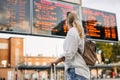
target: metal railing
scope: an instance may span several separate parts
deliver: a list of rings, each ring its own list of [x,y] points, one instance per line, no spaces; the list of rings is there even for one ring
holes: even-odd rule
[[[40,74],[40,72],[44,71],[48,72],[46,73],[48,74],[46,79],[44,80],[55,80],[54,77],[55,77],[53,73],[55,72],[55,70],[53,68],[52,69],[50,65],[42,66],[31,66],[21,65],[17,67],[16,66],[16,70],[18,74],[17,74],[16,80],[18,80],[19,76],[18,78],[18,75],[21,76],[22,76],[20,80],[25,80],[25,76],[27,72],[30,73],[31,75],[31,76],[30,80],[34,80],[32,79],[33,73],[32,72],[37,73],[35,74]],[[57,80],[66,80],[65,76],[66,77],[64,70],[64,66],[56,66],[56,75]],[[95,69],[95,70],[104,69],[113,69],[115,67],[120,68],[120,65],[98,65],[94,66],[90,66],[90,70]],[[98,78],[93,78],[95,79],[91,78],[91,80],[120,80],[120,78],[107,78],[109,79],[105,78],[100,79]],[[35,80],[43,80],[39,78],[41,77],[36,77],[37,79]],[[30,72],[27,71],[32,71]],[[19,71],[21,72],[18,72]]]

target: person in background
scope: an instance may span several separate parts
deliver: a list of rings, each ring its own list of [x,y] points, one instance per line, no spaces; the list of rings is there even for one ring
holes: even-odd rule
[[[56,65],[61,62],[64,62],[65,64],[65,71],[67,74],[67,80],[90,80],[90,73],[89,68],[86,64],[83,58],[78,52],[78,48],[81,49],[82,53],[84,50],[84,39],[85,35],[84,34],[84,30],[81,24],[79,18],[78,20],[78,16],[74,13],[69,13],[69,14],[66,20],[66,24],[68,29],[67,37],[66,35],[63,46],[64,52],[64,54],[59,58],[55,61],[54,62],[53,61],[51,65],[55,64]]]
[[[66,36],[68,30],[66,25],[65,22],[66,24],[66,19],[62,21],[57,25],[57,26],[52,29],[52,35],[53,35]],[[68,18],[68,14],[71,12],[67,12],[66,15]]]

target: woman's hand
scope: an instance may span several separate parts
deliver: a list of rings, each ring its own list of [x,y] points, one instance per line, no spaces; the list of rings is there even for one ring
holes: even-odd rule
[[[51,62],[51,65],[52,67],[58,64],[58,62],[56,60],[55,62]]]
[[[61,62],[65,61],[65,57],[60,57],[62,58],[58,58],[56,61],[52,62],[51,63],[52,68],[55,64],[56,65]]]

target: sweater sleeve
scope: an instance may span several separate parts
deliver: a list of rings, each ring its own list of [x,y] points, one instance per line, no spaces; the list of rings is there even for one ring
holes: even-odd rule
[[[66,65],[70,67],[72,63],[71,63],[74,57],[77,52],[79,44],[79,37],[77,32],[76,29],[72,28],[72,30],[71,28],[67,35],[63,46],[64,48],[65,57],[65,61]]]

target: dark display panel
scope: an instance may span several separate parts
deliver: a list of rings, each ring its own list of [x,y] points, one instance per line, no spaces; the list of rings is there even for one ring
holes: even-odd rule
[[[30,0],[0,0],[0,31],[3,32],[1,31],[5,32],[9,32],[22,33],[29,33],[30,31]]]
[[[87,38],[93,39],[106,40],[114,41],[118,41],[117,29],[116,16],[114,13],[106,12],[98,10],[91,9],[89,8],[83,7],[82,10],[82,18],[83,24]]]
[[[78,14],[79,17],[80,15],[80,5],[71,3],[53,0],[0,0],[0,32],[18,33],[22,33],[33,34],[41,35],[54,36],[52,35],[61,36],[65,36],[68,30],[65,24],[66,14],[68,12],[73,12]],[[83,27],[84,27],[87,38],[94,39],[103,40],[118,41],[117,26],[116,19],[116,15],[113,13],[97,10],[84,7],[82,7],[82,15]],[[29,3],[31,2],[32,4]]]
[[[64,24],[64,20],[66,19],[66,13],[69,12],[73,12],[78,14],[79,16],[79,5],[74,4],[70,3],[57,1],[53,0],[54,1],[50,0],[34,0],[33,5],[33,26],[32,33],[35,34],[51,35],[64,36],[65,36],[67,32],[67,28]]]

